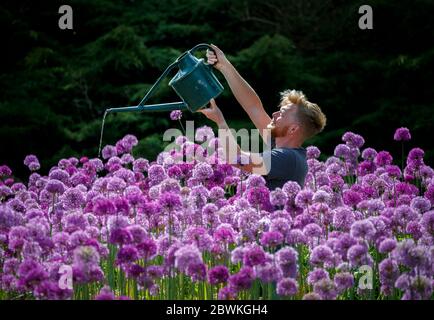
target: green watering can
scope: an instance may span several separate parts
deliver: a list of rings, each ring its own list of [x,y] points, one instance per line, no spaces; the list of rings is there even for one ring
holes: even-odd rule
[[[192,112],[196,112],[206,106],[210,100],[216,97],[222,92],[224,88],[212,72],[212,66],[204,62],[204,59],[198,59],[192,54],[199,49],[208,49],[212,50],[211,46],[207,44],[199,44],[178,57],[175,62],[168,66],[161,76],[157,80],[138,105],[134,106],[114,108],[107,109],[106,113],[118,112],[141,111],[159,111],[188,110]],[[146,102],[156,89],[164,77],[169,74],[169,72],[176,67],[180,68],[177,74],[170,80],[169,84],[183,101],[168,103],[145,105]]]

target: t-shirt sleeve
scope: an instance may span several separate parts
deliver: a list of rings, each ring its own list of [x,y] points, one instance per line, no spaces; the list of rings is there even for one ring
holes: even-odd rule
[[[263,152],[263,160],[268,173],[267,177],[271,179],[286,179],[290,176],[292,171],[295,170],[295,157],[294,153],[290,150],[273,149]]]

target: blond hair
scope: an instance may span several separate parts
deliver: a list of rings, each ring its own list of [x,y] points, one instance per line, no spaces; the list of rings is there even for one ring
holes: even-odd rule
[[[317,134],[323,130],[326,124],[326,117],[318,105],[307,100],[307,98],[302,91],[292,90],[286,90],[280,93],[281,97],[281,105],[292,103],[298,106],[297,111],[297,116],[303,127],[304,132],[306,139],[310,138]]]

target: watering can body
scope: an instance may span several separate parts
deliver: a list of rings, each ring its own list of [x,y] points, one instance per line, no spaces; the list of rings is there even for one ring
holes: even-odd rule
[[[212,71],[212,66],[205,63],[203,59],[197,59],[193,54],[195,50],[206,48],[212,48],[206,44],[200,44],[185,52],[173,63],[167,68],[151,88],[142,100],[137,106],[107,109],[105,113],[117,112],[140,111],[161,111],[184,110],[188,110],[192,112],[196,112],[206,106],[210,100],[218,96],[224,89]],[[169,84],[183,101],[177,102],[147,105],[145,103],[155,91],[157,87],[166,75],[177,66],[179,69],[175,76],[170,80]]]

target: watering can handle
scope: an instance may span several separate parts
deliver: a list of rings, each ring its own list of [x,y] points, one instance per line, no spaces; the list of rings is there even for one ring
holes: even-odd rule
[[[195,46],[191,49],[190,48],[189,52],[193,53],[198,50],[201,49],[208,49],[214,52],[214,51],[211,46],[211,45],[205,43],[201,43]],[[205,66],[206,65],[210,67],[212,67],[213,66],[205,62]]]

